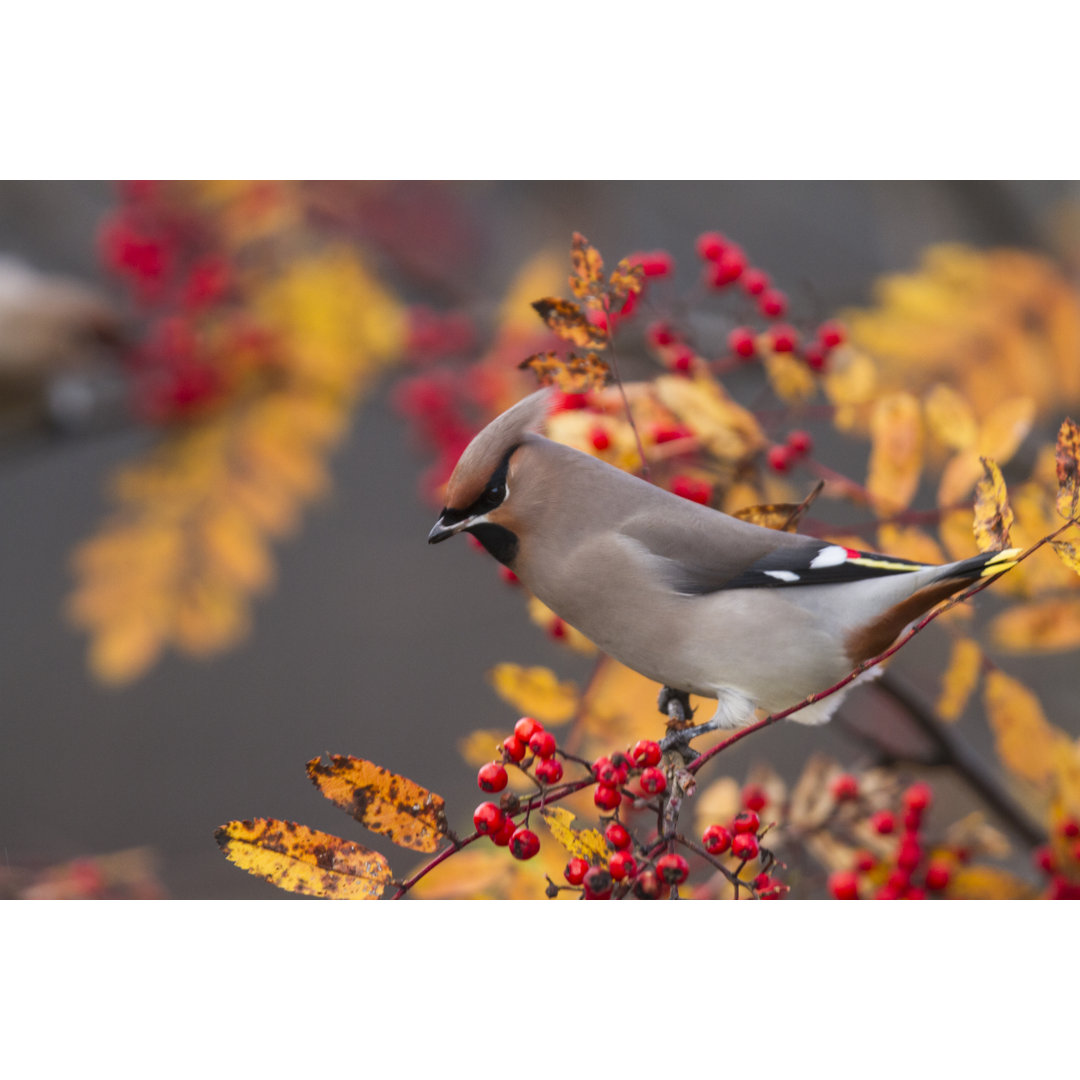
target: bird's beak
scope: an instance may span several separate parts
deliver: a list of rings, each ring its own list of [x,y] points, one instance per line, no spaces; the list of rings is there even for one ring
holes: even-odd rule
[[[455,521],[448,521],[449,513],[444,510],[442,514],[429,533],[428,544],[434,544],[444,541],[459,532],[471,523],[471,517]]]

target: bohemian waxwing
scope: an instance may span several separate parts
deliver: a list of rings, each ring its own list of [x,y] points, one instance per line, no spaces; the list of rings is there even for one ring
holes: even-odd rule
[[[466,530],[555,613],[620,662],[671,690],[718,699],[717,713],[706,727],[738,727],[751,721],[756,706],[775,713],[837,683],[862,662],[882,653],[916,617],[974,580],[1009,568],[1016,551],[989,553],[938,567],[858,551],[812,538],[753,525],[675,495],[586,454],[537,435],[550,407],[551,392],[543,389],[527,397],[488,424],[465,449],[448,482],[445,506],[427,541],[437,543]],[[827,722],[845,694],[842,690],[791,715],[808,725]]]

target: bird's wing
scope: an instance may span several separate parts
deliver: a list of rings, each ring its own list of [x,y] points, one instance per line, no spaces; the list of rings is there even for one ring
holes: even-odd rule
[[[683,507],[664,506],[671,513],[636,515],[622,525],[621,532],[661,561],[661,571],[675,591],[685,595],[701,595],[727,589],[839,584],[877,577],[908,573],[926,568],[926,564],[860,551],[804,536],[771,530],[734,519],[710,509],[681,500]]]

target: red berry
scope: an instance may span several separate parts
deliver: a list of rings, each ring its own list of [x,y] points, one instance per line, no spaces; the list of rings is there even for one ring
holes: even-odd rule
[[[879,900],[899,900],[902,896],[902,891],[894,886],[888,885],[883,885],[873,897]]]
[[[496,832],[489,834],[491,839],[496,846],[503,847],[507,847],[513,834],[516,830],[517,826],[511,817],[507,816],[500,827]]]
[[[926,869],[925,882],[928,889],[938,891],[947,887],[951,876],[951,868],[948,863],[938,862],[931,862]]]
[[[610,757],[602,756],[594,761],[592,768],[593,774],[601,784],[613,786],[619,783],[619,772]]]
[[[801,457],[811,452],[813,445],[813,440],[809,433],[802,429],[798,429],[789,433],[786,444],[793,453]]]
[[[537,778],[544,783],[549,784],[553,784],[557,783],[562,779],[564,772],[563,765],[556,758],[550,758],[539,761],[536,765],[534,770]]]
[[[519,585],[520,581],[516,574],[511,570],[508,567],[500,565],[499,568],[500,577],[508,584],[513,585]]]
[[[708,283],[715,288],[723,288],[737,280],[742,274],[746,266],[746,258],[740,249],[732,245],[715,260],[708,275]]]
[[[930,805],[932,801],[932,791],[926,783],[916,783],[907,788],[903,795],[903,805],[909,810],[925,811]]]
[[[832,349],[844,342],[846,335],[843,327],[838,323],[831,321],[823,324],[819,327],[817,333],[818,339],[825,349]]]
[[[615,771],[616,777],[615,783],[619,785],[624,784],[628,778],[632,764],[627,756],[620,752],[616,752],[611,755],[611,764]]]
[[[589,405],[589,397],[587,393],[572,393],[560,392],[552,396],[552,412],[585,410]]]
[[[759,296],[758,305],[762,314],[770,318],[780,317],[785,313],[787,306],[787,297],[781,290],[768,289]]]
[[[561,640],[565,638],[567,631],[565,622],[560,618],[555,618],[548,627],[548,635],[555,640]]]
[[[492,802],[484,802],[478,806],[474,812],[473,820],[476,831],[486,836],[497,832],[504,822],[505,816],[503,810]]]
[[[586,900],[601,899],[606,899],[611,896],[613,889],[612,873],[602,867],[594,866],[585,875],[583,882],[585,889],[584,895]]]
[[[694,350],[686,349],[678,352],[671,357],[669,361],[670,368],[677,373],[684,374],[690,373],[694,364]]]
[[[739,327],[731,331],[728,337],[728,347],[736,355],[744,359],[754,358],[756,351],[756,341],[753,332],[745,327]]]
[[[824,352],[817,344],[807,346],[803,353],[803,358],[808,367],[812,370],[820,372],[825,369],[827,362],[827,358]]]
[[[564,870],[564,876],[569,884],[574,885],[580,885],[589,869],[589,864],[584,858],[576,857],[570,860]]]
[[[655,346],[660,347],[671,345],[677,340],[677,336],[669,324],[663,322],[650,324],[646,331],[646,335],[649,342]]]
[[[870,871],[877,865],[877,861],[874,855],[867,851],[861,851],[856,854],[855,869],[861,873],[866,873]]]
[[[886,880],[886,884],[900,893],[903,893],[911,885],[911,876],[909,872],[903,868],[898,867],[891,872]]]
[[[639,740],[630,751],[630,757],[635,766],[642,767],[654,766],[660,763],[662,755],[661,748],[657,742],[650,740]]]
[[[676,441],[682,439],[693,437],[693,433],[687,428],[680,426],[658,426],[654,427],[652,433],[654,441],[658,444]]]
[[[611,821],[605,829],[605,837],[608,843],[615,849],[620,850],[628,847],[631,842],[631,837],[627,829],[619,822],[615,821]]]
[[[905,811],[903,821],[905,831],[910,834],[918,833],[922,824],[922,811],[914,809],[909,809]]]
[[[859,792],[858,780],[850,774],[845,773],[834,778],[830,784],[830,793],[837,802],[857,799]]]
[[[769,337],[772,349],[779,353],[789,353],[794,351],[798,342],[798,335],[793,327],[786,325],[776,325],[769,332]]]
[[[713,492],[709,483],[679,474],[673,478],[671,489],[674,494],[700,504],[707,505],[711,499]]]
[[[1052,850],[1048,847],[1039,847],[1033,853],[1033,861],[1037,867],[1047,873],[1054,873],[1057,869],[1057,860]]]
[[[555,737],[548,732],[543,730],[538,730],[533,734],[529,740],[529,748],[536,756],[545,759],[552,757],[555,751],[557,745]]]
[[[608,432],[602,428],[598,427],[592,430],[590,434],[590,441],[594,449],[601,451],[607,450],[610,446],[611,442]]]
[[[743,805],[747,810],[756,811],[762,810],[768,801],[766,792],[760,785],[754,784],[748,784],[743,788],[741,797]]]
[[[732,840],[731,835],[726,828],[718,824],[712,824],[706,828],[703,834],[703,845],[710,854],[716,855],[723,854],[731,846]]]
[[[756,812],[749,810],[745,810],[736,815],[733,824],[733,831],[737,834],[756,834],[760,826],[760,820],[759,816]]]
[[[789,448],[783,445],[775,445],[769,448],[767,455],[767,462],[770,468],[774,471],[780,473],[786,472],[791,467],[792,461],[792,454]]]
[[[901,843],[897,855],[897,865],[901,868],[912,872],[918,865],[922,857],[922,848],[914,838],[905,837]]]
[[[511,836],[509,846],[511,855],[515,858],[523,861],[531,859],[538,853],[540,846],[540,841],[535,833],[524,827],[519,827]]]
[[[895,829],[895,816],[890,810],[882,810],[872,815],[870,819],[870,823],[873,829],[880,835],[887,835],[893,833]]]
[[[636,876],[637,870],[636,861],[628,851],[617,851],[609,860],[609,870],[612,878],[618,881],[628,878],[632,879]]]
[[[904,899],[911,900],[927,900],[927,893],[923,888],[911,886],[907,889],[904,895]]]
[[[656,871],[662,881],[669,885],[678,885],[685,881],[689,873],[689,866],[686,860],[682,855],[675,853],[669,853],[660,857],[656,862]]]
[[[635,253],[627,257],[629,262],[641,266],[645,278],[654,277],[663,277],[669,275],[674,270],[674,262],[672,256],[666,251],[659,250],[651,252],[643,252]]]
[[[695,246],[697,255],[703,260],[713,261],[719,258],[728,247],[729,241],[719,232],[705,232],[698,236]]]
[[[483,766],[478,773],[478,785],[483,791],[492,793],[501,791],[506,787],[508,779],[506,770],[501,763],[492,762]]]
[[[594,802],[596,806],[604,810],[614,810],[621,803],[621,796],[617,788],[603,784],[598,784],[594,791]]]
[[[858,900],[858,882],[856,874],[850,871],[837,871],[830,875],[828,883],[830,893],[836,900]]]
[[[524,758],[527,751],[527,747],[525,743],[515,735],[509,735],[502,743],[503,749],[510,761],[519,762]]]
[[[742,860],[750,860],[756,858],[760,852],[760,846],[757,837],[752,833],[739,833],[732,838],[731,845],[731,851],[734,856]]]
[[[1065,838],[1075,838],[1080,837],[1080,824],[1072,819],[1067,819],[1059,824],[1057,831],[1059,835]]]
[[[1072,858],[1076,861],[1080,862],[1080,841],[1079,841],[1073,845],[1071,850]]]
[[[749,295],[758,296],[764,292],[770,283],[770,278],[768,274],[757,268],[749,268],[742,274],[742,286]]]
[[[664,774],[660,769],[653,767],[647,767],[642,772],[640,779],[641,788],[647,794],[652,795],[659,794],[665,791],[667,784],[666,778]]]
[[[523,717],[515,723],[514,733],[522,742],[528,745],[533,735],[538,732],[543,731],[543,727],[541,723],[530,717]]]
[[[633,889],[634,895],[640,899],[651,900],[659,898],[661,891],[661,885],[656,873],[651,870],[645,870],[635,878]]]

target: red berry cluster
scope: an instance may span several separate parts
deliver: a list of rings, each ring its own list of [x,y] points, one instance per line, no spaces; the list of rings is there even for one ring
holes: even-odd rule
[[[1057,824],[1050,844],[1036,849],[1034,856],[1035,865],[1050,877],[1043,895],[1046,899],[1065,900],[1080,900],[1080,823],[1074,817],[1066,817]]]
[[[789,433],[785,444],[774,444],[767,452],[766,459],[769,466],[774,472],[783,473],[787,471],[802,458],[808,455],[813,450],[813,440],[809,433],[804,430],[798,429]]]
[[[949,885],[955,863],[964,859],[965,853],[961,851],[931,853],[924,834],[924,817],[932,801],[932,792],[927,784],[920,782],[910,786],[903,792],[900,812],[885,808],[872,813],[867,820],[872,830],[881,837],[897,837],[887,857],[879,857],[868,851],[857,852],[853,868],[832,873],[828,882],[829,893],[836,899],[857,899],[868,897],[879,899],[925,899],[929,896],[942,893]],[[837,803],[858,803],[860,796],[858,780],[847,773],[833,778],[829,791]]]
[[[713,486],[706,481],[681,474],[677,474],[671,481],[671,491],[675,494],[691,501],[706,505],[710,503],[713,493]]]
[[[706,851],[713,856],[728,854],[740,862],[736,874],[748,863],[763,857],[772,860],[760,843],[766,830],[762,828],[760,813],[768,803],[767,793],[760,786],[751,784],[744,788],[742,794],[743,809],[727,824],[715,823],[709,825],[703,832],[702,843]],[[765,872],[761,872],[752,882],[755,891],[760,899],[780,899],[789,891],[788,887]]]

